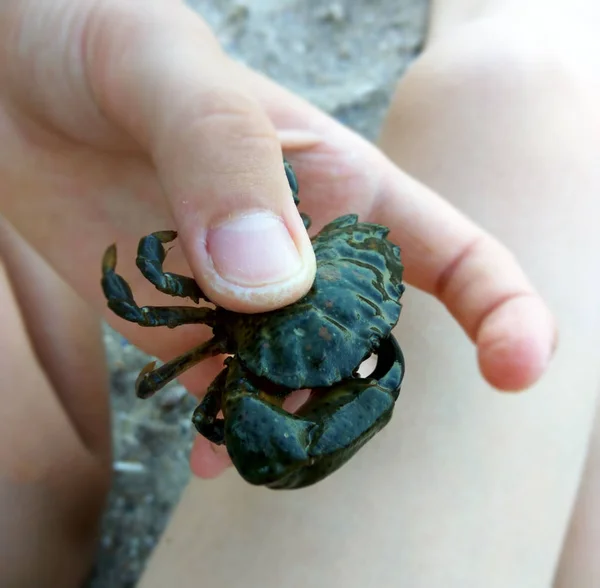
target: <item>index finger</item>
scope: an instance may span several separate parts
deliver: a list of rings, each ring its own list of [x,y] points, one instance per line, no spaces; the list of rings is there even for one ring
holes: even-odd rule
[[[391,227],[391,238],[401,244],[407,278],[411,284],[437,297],[447,308],[477,347],[479,363],[483,376],[498,389],[515,391],[530,387],[545,371],[556,345],[556,325],[550,310],[527,277],[514,256],[504,245],[465,216],[440,196],[386,161],[380,190],[374,201],[371,219]]]
[[[293,163],[302,185],[310,187],[300,192],[303,204],[313,198],[313,208],[326,212],[326,217],[345,212],[353,212],[391,228],[390,238],[401,247],[407,282],[437,297],[445,306],[477,347],[480,369],[487,382],[499,389],[509,391],[521,390],[534,384],[545,371],[556,345],[556,325],[551,312],[507,247],[460,212],[441,196],[399,169],[373,145],[349,129],[344,127],[305,101],[255,73],[244,70],[243,74],[279,130],[305,129],[322,138],[321,142],[294,153]]]

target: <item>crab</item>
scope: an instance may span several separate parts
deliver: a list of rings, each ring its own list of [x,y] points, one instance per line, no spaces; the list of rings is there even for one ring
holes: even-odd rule
[[[213,338],[157,368],[154,361],[142,370],[136,382],[136,394],[146,399],[187,370],[208,357],[227,355],[222,371],[216,376],[191,418],[198,432],[214,444],[225,445],[234,467],[248,483],[275,489],[303,488],[324,479],[343,465],[390,421],[404,375],[404,355],[391,332],[400,317],[403,267],[399,248],[387,239],[388,227],[359,221],[356,215],[345,215],[326,225],[312,240],[317,262],[316,278],[309,292],[295,303],[273,311],[256,314],[237,313],[217,306],[139,307],[127,282],[116,273],[116,245],[109,246],[102,260],[102,286],[110,309],[123,319],[145,327],[175,327],[185,324],[205,324],[213,329]],[[140,239],[136,263],[141,272],[159,291],[172,296],[210,302],[192,278],[163,271],[167,244],[177,239],[176,231],[159,231]],[[293,415],[282,408],[284,398],[300,388],[311,390],[308,400]],[[283,162],[294,200],[299,205],[297,179],[288,161]],[[376,356],[376,366],[369,376],[360,376],[359,367],[371,356]],[[306,228],[310,227],[310,217],[301,213]]]

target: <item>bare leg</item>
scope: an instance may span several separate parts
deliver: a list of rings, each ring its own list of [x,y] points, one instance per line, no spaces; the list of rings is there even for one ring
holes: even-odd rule
[[[598,549],[600,542],[600,410],[597,411],[595,423],[587,462],[573,515],[571,519],[569,531],[566,538],[554,586],[556,588],[595,588],[600,586],[600,565]]]
[[[600,182],[596,79],[585,61],[577,59],[577,48],[594,42],[585,36],[588,24],[568,21],[571,4],[552,3],[497,2],[447,0],[435,4],[431,44],[400,84],[382,138],[382,146],[398,164],[446,197],[509,244],[558,315],[561,331],[560,345],[549,373],[536,388],[520,396],[501,395],[489,388],[477,372],[473,347],[437,302],[412,290],[407,295],[398,334],[406,352],[407,376],[392,424],[337,475],[300,493],[276,494],[247,487],[232,473],[209,483],[191,483],[141,584],[145,588],[174,583],[190,587],[200,578],[209,585],[281,586],[409,586],[413,588],[547,588],[552,582],[584,464],[600,378],[599,250]],[[552,19],[536,20],[535,6],[565,26],[559,30]]]
[[[78,587],[90,568],[94,551],[98,521],[110,480],[110,443],[107,381],[100,326],[94,314],[0,219],[0,370],[3,379],[0,388],[2,423],[0,430],[0,585],[7,588],[37,588],[43,586]]]
[[[538,477],[540,483],[529,488],[540,492],[539,509],[550,508],[548,489],[556,501],[561,466],[566,476],[574,472],[574,462],[567,460],[569,447],[579,465],[585,445],[574,452],[578,422],[586,433],[595,408],[590,395],[594,393],[593,377],[581,380],[582,373],[593,371],[599,362],[597,341],[577,359],[583,341],[595,340],[585,320],[597,330],[599,314],[592,293],[598,286],[597,238],[586,243],[586,236],[594,235],[594,228],[585,220],[585,214],[598,215],[600,205],[597,195],[600,175],[591,160],[599,142],[597,110],[592,105],[599,97],[598,37],[592,32],[600,21],[600,8],[593,2],[520,3],[514,2],[441,2],[431,29],[432,46],[424,63],[402,84],[384,141],[396,162],[447,196],[510,245],[557,311],[561,325],[561,347],[553,371],[565,382],[563,392],[551,373],[540,390],[549,391],[547,405],[532,418],[531,433],[523,433],[515,426],[509,433],[523,444],[523,454],[537,462],[529,477]],[[600,419],[597,415],[589,458],[559,566],[555,588],[593,588],[600,585],[600,561],[596,555],[600,531]],[[428,87],[438,95],[463,94],[462,107],[451,116],[434,112],[435,102],[417,109],[422,116],[411,119],[416,109],[406,109],[442,63],[457,74]],[[551,432],[550,402],[567,409],[554,423],[558,437],[545,448],[549,462],[535,459],[532,440],[539,446],[541,426]],[[543,513],[515,508],[506,512],[507,525],[529,520],[538,534],[549,523],[535,524],[532,516],[546,517]],[[515,542],[512,548],[530,556],[537,538],[529,534],[531,544]],[[395,141],[389,132],[400,127],[421,132],[400,133]],[[569,502],[565,502],[557,522],[566,521]],[[551,277],[559,266],[565,288]],[[574,304],[584,304],[579,313],[569,308],[568,295]],[[561,534],[558,526],[553,541],[557,550]],[[524,577],[523,585],[549,585],[551,581],[535,584]],[[482,154],[473,153],[469,145],[477,145]],[[443,54],[451,44],[460,50]],[[596,275],[586,277],[585,264]],[[577,143],[576,151],[565,148],[569,143]],[[459,81],[472,91],[456,87]],[[466,133],[469,117],[472,129]],[[566,477],[560,481],[566,491]],[[507,585],[522,585],[510,580]]]

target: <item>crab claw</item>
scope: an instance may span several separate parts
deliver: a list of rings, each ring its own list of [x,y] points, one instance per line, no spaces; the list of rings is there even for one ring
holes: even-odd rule
[[[252,378],[238,362],[231,362],[224,394],[225,442],[234,466],[247,482],[276,489],[290,489],[304,487],[318,482],[342,466],[370,439],[390,421],[404,374],[404,361],[401,350],[394,338],[390,336],[380,346],[376,368],[370,377],[349,379],[329,388],[313,390],[311,398],[296,414],[289,414],[277,405],[277,399],[272,403],[268,401],[270,397],[253,384]]]

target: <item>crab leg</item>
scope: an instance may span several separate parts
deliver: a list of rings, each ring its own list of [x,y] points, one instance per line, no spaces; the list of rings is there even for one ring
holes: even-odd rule
[[[170,382],[195,365],[205,359],[224,353],[226,350],[223,340],[212,337],[213,338],[189,351],[166,363],[155,369],[156,362],[152,362],[145,366],[140,373],[136,381],[136,393],[139,398],[147,398],[151,396]]]
[[[163,307],[149,306],[140,307],[136,304],[131,289],[125,280],[115,272],[116,262],[116,248],[113,244],[105,253],[102,263],[102,287],[108,302],[108,307],[120,317],[124,319],[146,327],[165,326],[172,328],[185,324],[205,324],[212,326],[215,322],[215,311],[209,308],[203,307],[199,308],[183,306],[167,306]]]
[[[297,178],[293,169],[291,165],[288,161],[284,159],[284,167],[286,175],[292,194],[296,206],[298,206],[300,201],[299,202],[298,194],[299,190]],[[308,215],[304,213],[299,213],[302,219],[306,230],[310,229],[312,222]]]
[[[198,432],[208,440],[218,445],[224,444],[224,419],[217,419],[218,414],[221,409],[223,390],[224,392],[228,368],[224,368],[216,377],[208,388],[205,395],[193,414],[192,421]]]
[[[136,264],[145,278],[149,281],[160,291],[168,295],[175,297],[189,298],[196,303],[201,299],[209,301],[193,278],[163,271],[163,265],[167,253],[163,244],[174,241],[177,237],[177,231],[159,231],[142,238],[139,243]]]

